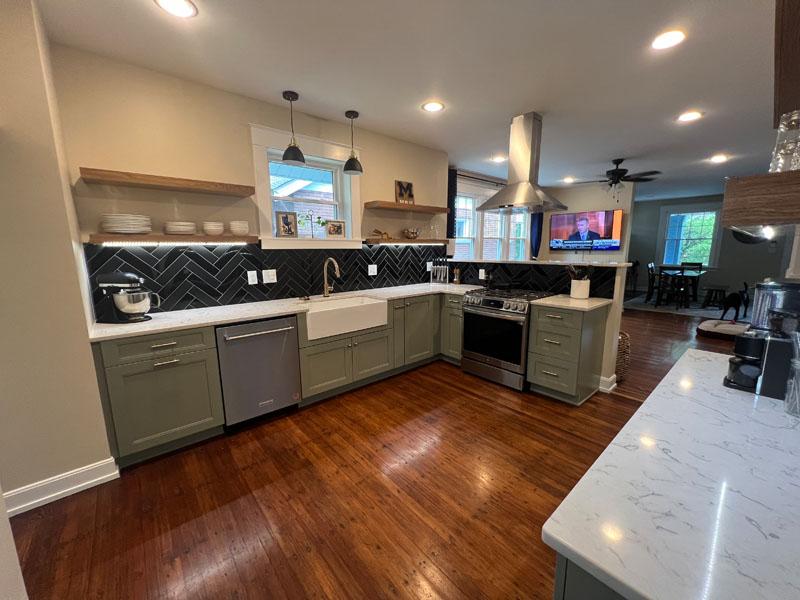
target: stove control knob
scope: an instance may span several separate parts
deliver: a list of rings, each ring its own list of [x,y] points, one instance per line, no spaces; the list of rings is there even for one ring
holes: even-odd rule
[[[507,301],[506,300],[503,304],[503,309],[507,310],[511,308],[511,303]]]

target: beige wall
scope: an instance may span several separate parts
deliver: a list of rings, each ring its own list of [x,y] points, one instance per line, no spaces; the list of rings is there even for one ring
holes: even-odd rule
[[[249,124],[257,124],[286,130],[288,123],[288,109],[64,46],[52,47],[54,76],[65,137],[71,182],[78,180],[78,167],[84,166],[254,185],[255,180]],[[446,206],[447,154],[357,128],[356,139],[365,173],[361,178],[361,201],[394,200],[394,179],[414,182],[417,203]],[[253,201],[87,185],[79,183],[75,190],[81,231],[95,231],[101,213],[115,211],[142,212],[153,216],[155,227],[168,219],[209,220],[250,219],[252,232],[257,230],[257,215]],[[341,143],[349,143],[348,123],[328,121],[296,112],[296,132]],[[366,236],[376,227],[397,235],[403,227],[416,226],[428,230],[431,219],[427,217],[396,216],[385,211],[366,211],[361,228]],[[435,221],[443,238],[445,233],[445,216],[437,216]]]
[[[736,241],[729,230],[723,230],[718,265],[703,276],[702,285],[717,284],[727,286],[731,292],[740,290],[744,281],[752,284],[762,280],[766,277],[782,278],[786,268],[791,239],[784,235],[778,236],[772,244],[747,245]],[[641,289],[646,289],[647,283],[646,266],[648,262],[661,263],[663,257],[659,255],[658,242],[661,209],[668,206],[687,205],[694,203],[708,203],[718,206],[722,205],[722,196],[707,196],[703,197],[637,202],[635,208],[636,215],[632,232],[631,247],[629,256],[630,260],[639,260],[641,264],[637,285]]]
[[[0,129],[0,193],[5,219],[0,244],[0,329],[4,333],[0,352],[0,395],[0,480],[7,491],[110,457],[89,343],[84,305],[85,279],[75,261],[80,250],[71,197],[60,159],[60,133],[49,82],[49,68],[46,43],[28,0],[12,0],[3,4],[3,17],[0,21]]]
[[[618,193],[617,198],[607,191],[607,187],[596,184],[589,184],[555,188],[547,188],[548,192],[567,206],[569,212],[576,212],[623,209],[622,245],[620,251],[585,252],[549,251],[549,234],[550,216],[556,213],[546,212],[544,216],[544,227],[540,252],[538,258],[542,260],[580,261],[617,262],[625,262],[628,257],[630,233],[631,231],[634,185],[626,184]]]

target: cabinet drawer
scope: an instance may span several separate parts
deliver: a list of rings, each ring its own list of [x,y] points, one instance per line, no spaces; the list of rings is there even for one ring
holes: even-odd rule
[[[559,358],[571,362],[578,362],[580,347],[581,331],[547,323],[536,322],[530,334],[530,353],[543,355],[553,358]]]
[[[150,360],[160,357],[201,350],[215,348],[215,339],[213,327],[195,329],[113,340],[101,342],[101,349],[104,365],[108,367]]]
[[[215,349],[114,367],[106,369],[109,398],[120,455],[125,456],[210,429],[223,423],[223,411],[217,358]]]
[[[579,329],[582,323],[582,313],[578,311],[574,311],[543,307],[534,307],[534,326],[540,323],[547,323],[565,327]]]
[[[528,359],[527,376],[528,382],[566,394],[575,394],[577,387],[577,365],[560,360],[535,354],[529,354]]]
[[[443,308],[450,310],[455,310],[462,311],[463,297],[459,295],[455,294],[448,294],[444,295],[443,302]]]

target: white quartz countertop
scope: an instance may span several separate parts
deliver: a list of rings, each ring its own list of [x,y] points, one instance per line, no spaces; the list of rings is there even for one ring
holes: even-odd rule
[[[755,600],[800,598],[800,419],[785,414],[783,402],[723,387],[721,381],[727,370],[729,356],[690,349],[685,353],[548,520],[541,531],[545,543],[629,599]]]
[[[566,294],[560,294],[539,299],[531,302],[532,305],[537,306],[574,310],[586,312],[607,306],[612,304],[612,300],[601,298],[575,299]]]
[[[96,323],[91,326],[89,333],[90,341],[95,342],[151,334],[254,320],[308,312],[309,302],[298,298],[286,299],[156,313],[151,314],[152,319],[144,322],[125,324],[112,324]],[[437,293],[462,294],[481,286],[448,284],[416,284],[347,292],[335,293],[334,297],[363,296],[388,301],[396,299]]]

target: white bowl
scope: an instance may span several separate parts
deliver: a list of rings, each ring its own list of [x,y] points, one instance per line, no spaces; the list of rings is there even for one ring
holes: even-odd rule
[[[221,223],[212,223],[208,222],[203,224],[203,231],[208,235],[214,235],[214,236],[223,234],[224,230],[224,225]]]

